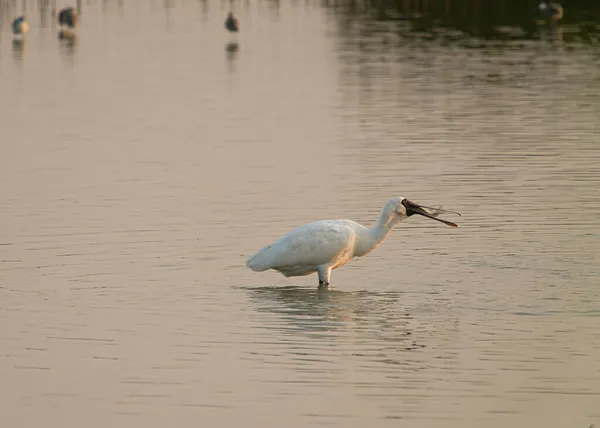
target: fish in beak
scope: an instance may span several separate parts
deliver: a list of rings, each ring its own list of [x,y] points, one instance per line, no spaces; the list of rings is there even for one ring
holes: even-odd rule
[[[438,218],[436,217],[442,213],[452,213],[461,216],[461,213],[440,209],[442,208],[432,208],[417,204],[408,200],[409,199],[404,199],[401,204],[405,207],[407,216],[411,216],[416,214],[436,220],[445,224],[452,227],[457,227],[459,226],[455,223]]]

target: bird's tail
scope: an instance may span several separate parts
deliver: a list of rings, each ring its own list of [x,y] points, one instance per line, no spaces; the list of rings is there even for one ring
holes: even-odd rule
[[[269,245],[260,250],[255,254],[247,259],[246,264],[251,270],[258,272],[264,271],[270,269],[270,263],[271,255],[269,251],[272,245]]]

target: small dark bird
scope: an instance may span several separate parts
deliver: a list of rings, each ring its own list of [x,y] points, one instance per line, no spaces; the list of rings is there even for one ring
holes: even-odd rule
[[[238,32],[239,30],[238,22],[231,12],[230,12],[225,22],[225,26],[228,31],[233,32]]]
[[[12,31],[14,35],[21,35],[27,33],[29,28],[24,16],[22,15],[13,20],[12,25]]]
[[[72,29],[76,27],[78,22],[78,13],[76,8],[70,7],[61,10],[58,16],[58,21],[61,26],[66,26]]]

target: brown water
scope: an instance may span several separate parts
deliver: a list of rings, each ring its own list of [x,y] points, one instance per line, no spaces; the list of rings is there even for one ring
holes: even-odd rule
[[[41,15],[29,4],[30,32],[23,46],[12,46],[9,24],[0,29],[0,410],[6,427],[323,426],[356,427],[585,427],[600,423],[600,116],[598,47],[546,40],[475,49],[419,39],[380,35],[393,24],[365,25],[361,31],[332,24],[333,11],[308,3],[281,3],[279,10],[265,2],[236,5],[242,32],[232,39],[224,30],[225,4],[187,1],[88,2],[75,43],[59,43],[49,8]],[[254,273],[245,267],[246,257],[295,226],[314,220],[343,217],[371,224],[386,200],[397,195],[463,212],[459,230],[417,217],[406,221],[373,254],[333,272],[333,292],[318,294],[316,276],[287,279],[275,273]],[[226,53],[225,45],[236,38],[239,51]]]

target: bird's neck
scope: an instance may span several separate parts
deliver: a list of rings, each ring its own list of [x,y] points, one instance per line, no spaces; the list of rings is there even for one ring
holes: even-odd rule
[[[363,240],[361,239],[355,250],[355,255],[359,257],[365,255],[378,247],[386,238],[394,227],[402,219],[398,216],[385,210],[384,209],[379,216],[374,227],[367,229]]]

